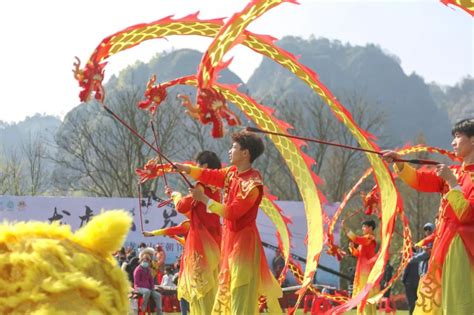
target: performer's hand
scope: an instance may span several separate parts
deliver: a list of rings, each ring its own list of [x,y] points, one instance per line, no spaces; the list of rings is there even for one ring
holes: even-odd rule
[[[183,172],[189,174],[191,170],[190,166],[186,165],[187,164],[174,163],[174,164],[176,168],[179,172]]]
[[[165,194],[170,197],[171,197],[173,191],[170,186],[165,186]]]
[[[422,249],[423,245],[424,247],[423,242],[423,240],[420,241],[416,243],[414,243],[414,246],[417,250]]]
[[[383,150],[382,153],[382,158],[388,163],[393,163],[396,159],[400,159],[402,157],[398,153],[392,150]]]
[[[151,232],[145,231],[143,231],[143,236],[147,237],[151,237],[154,236]]]
[[[209,199],[201,189],[197,188],[189,188],[189,192],[195,200],[202,202],[206,205]]]
[[[436,167],[436,174],[445,180],[446,180],[451,189],[452,188],[459,184],[458,183],[456,177],[448,166],[444,164],[438,164]]]
[[[351,230],[346,228],[344,228],[344,232],[349,239],[352,237],[350,236],[356,234]]]
[[[396,162],[398,169],[401,170],[403,169],[403,162],[397,162],[395,161],[401,159],[401,155],[398,153],[392,150],[383,150],[382,153],[382,157],[385,162],[390,163]]]

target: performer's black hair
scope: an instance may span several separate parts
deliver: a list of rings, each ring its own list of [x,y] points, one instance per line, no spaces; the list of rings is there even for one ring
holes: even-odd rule
[[[457,133],[463,134],[467,136],[467,137],[471,137],[474,136],[474,118],[469,118],[471,119],[464,119],[458,122],[453,126],[452,131],[452,135],[454,136],[456,132]]]
[[[252,132],[244,131],[232,134],[232,140],[240,145],[240,148],[243,150],[248,149],[250,154],[250,164],[256,159],[263,153],[265,148],[262,139]]]
[[[376,226],[376,224],[374,220],[365,220],[367,221],[363,221],[362,224],[362,225],[366,225],[367,226],[372,227],[372,230],[375,230]]]
[[[195,161],[201,165],[206,164],[209,169],[220,169],[221,167],[221,162],[217,154],[211,151],[206,151],[206,150],[201,152],[196,156]]]

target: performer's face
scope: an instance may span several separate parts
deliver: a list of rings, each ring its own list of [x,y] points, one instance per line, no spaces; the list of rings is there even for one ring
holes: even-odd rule
[[[242,150],[240,144],[236,142],[235,141],[232,145],[231,149],[229,151],[229,160],[232,165],[238,165],[247,160],[248,158],[248,150]]]
[[[372,227],[371,227],[367,225],[362,225],[362,230],[363,234],[367,234],[372,232]]]
[[[454,136],[454,138],[451,144],[453,148],[456,155],[457,156],[463,158],[471,154],[473,154],[474,150],[474,137],[469,137],[466,135],[462,133],[456,132]]]

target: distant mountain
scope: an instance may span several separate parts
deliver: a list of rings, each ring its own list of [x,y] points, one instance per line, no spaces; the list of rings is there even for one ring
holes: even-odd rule
[[[11,124],[0,121],[0,143],[3,147],[4,150],[9,150],[14,149],[18,150],[21,148],[21,144],[26,142],[31,135],[32,140],[38,139],[48,146],[52,144],[54,135],[61,123],[61,121],[58,117],[47,115],[35,114],[34,116],[28,117],[24,120],[20,122]]]
[[[56,149],[54,137],[62,121],[57,117],[37,114],[31,117],[27,117],[24,121],[10,124],[11,123],[0,122],[0,173],[2,194],[41,194],[50,192],[50,183],[49,176],[55,167],[54,163],[50,158],[56,156]]]
[[[320,80],[341,100],[347,95],[357,95],[364,98],[370,103],[384,111],[388,115],[386,130],[396,145],[402,145],[416,138],[420,133],[424,133],[428,144],[447,147],[450,141],[450,122],[446,108],[437,106],[428,86],[421,77],[415,74],[407,75],[403,72],[397,57],[391,56],[375,45],[355,46],[322,38],[305,40],[298,37],[285,37],[276,43],[277,45],[299,57],[299,61],[316,72]],[[247,86],[254,97],[263,99],[275,97],[281,99],[299,97],[310,94],[314,94],[302,81],[287,70],[269,59],[264,59],[247,82]]]
[[[458,84],[453,87],[441,87],[435,84],[430,85],[431,92],[435,101],[439,108],[447,110],[451,123],[453,124],[462,119],[470,118],[474,118],[474,78],[470,77],[467,77]]]
[[[192,75],[196,75],[198,71],[198,67],[202,57],[202,53],[198,51],[190,49],[181,49],[168,52],[157,53],[148,63],[138,61],[134,64],[121,71],[118,78],[114,76],[107,82],[106,87],[116,86],[126,82],[138,86],[144,90],[149,79],[154,73],[157,77],[157,83],[163,82],[185,76]],[[219,73],[218,82],[229,84],[240,84],[240,90],[245,89],[245,86],[240,78],[228,69],[225,69]],[[188,88],[189,91],[194,90],[193,88]],[[180,87],[181,91],[184,88]]]
[[[416,74],[406,75],[400,67],[400,62],[397,58],[386,53],[379,47],[372,45],[360,47],[320,38],[306,40],[296,37],[285,37],[276,44],[298,56],[301,63],[316,71],[321,81],[337,96],[355,92],[386,112],[388,116],[387,130],[398,146],[416,138],[420,132],[424,132],[428,144],[448,147],[450,124],[462,118],[474,116],[474,78],[467,78],[454,87],[441,87],[435,84],[428,85]],[[107,95],[112,95],[125,86],[136,86],[142,94],[151,75],[157,74],[158,83],[187,75],[195,74],[203,53],[189,49],[180,49],[175,51],[158,53],[148,63],[138,62],[122,70],[118,76],[114,76],[105,84]],[[226,69],[221,72],[219,81],[228,84],[240,84],[239,90],[248,91],[255,99],[279,99],[314,94],[309,88],[291,73],[271,60],[264,59],[245,85],[237,75]],[[17,124],[11,124],[0,121],[0,142],[4,147],[17,148],[30,134],[43,137],[46,142],[53,143],[53,137],[62,123],[58,117],[37,114]],[[65,117],[86,111],[89,117],[101,109],[97,106],[89,106],[79,105]],[[194,95],[195,89],[190,87],[179,87],[179,91]]]

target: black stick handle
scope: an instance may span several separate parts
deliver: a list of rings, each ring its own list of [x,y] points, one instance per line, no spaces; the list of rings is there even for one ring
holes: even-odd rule
[[[246,127],[246,130],[252,132],[263,133],[290,138],[297,139],[309,142],[313,142],[317,143],[349,149],[359,151],[381,155],[383,155],[383,152],[363,148],[350,146],[332,142],[316,139],[304,137],[297,136],[281,133],[263,130],[258,128],[250,127]],[[397,159],[393,161],[400,162],[405,162],[414,164],[425,165],[436,165],[440,164],[439,162],[430,160],[418,159]]]
[[[156,148],[151,144],[142,136],[135,130],[131,127],[116,114],[104,104],[102,104],[102,107],[113,117],[137,137],[145,144],[158,154],[158,155],[164,159],[169,163],[176,169],[177,168],[171,160],[170,160],[165,156]],[[190,188],[194,187],[187,178],[182,172],[179,172],[179,173]]]

